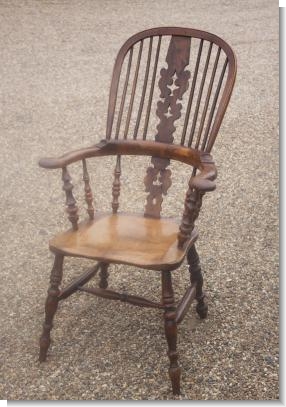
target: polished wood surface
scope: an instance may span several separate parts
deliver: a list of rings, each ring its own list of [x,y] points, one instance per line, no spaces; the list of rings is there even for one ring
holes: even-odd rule
[[[125,62],[125,58],[129,59],[129,69],[126,78],[133,89],[136,77],[130,78],[130,68],[135,49],[137,44],[144,47],[144,41],[149,41],[152,37],[152,44],[147,46],[154,48],[153,56],[154,60],[151,86],[147,95],[143,84],[141,88],[137,87],[137,92],[147,97],[145,123],[142,136],[145,140],[148,133],[148,125],[152,99],[154,95],[154,85],[156,74],[161,69],[157,66],[162,63],[165,58],[159,59],[164,49],[162,43],[164,39],[174,38],[184,43],[180,48],[180,52],[173,55],[184,62],[181,53],[185,54],[190,40],[192,44],[191,50],[195,41],[200,42],[202,50],[190,57],[199,63],[191,74],[191,89],[188,106],[185,116],[185,122],[181,138],[181,144],[191,147],[198,144],[198,137],[200,138],[199,144],[204,144],[203,150],[210,152],[213,146],[231,96],[236,76],[236,57],[231,47],[221,38],[209,32],[190,28],[174,27],[158,27],[139,32],[127,40],[120,49],[115,62],[111,84],[107,120],[106,138],[127,138],[126,126],[122,119],[124,109],[129,112],[132,100],[126,101],[126,91],[123,95],[124,101],[120,116],[116,119],[115,110],[120,97],[119,86],[122,75],[122,68]],[[203,89],[202,80],[206,86],[206,76],[210,78],[215,68],[218,80],[215,80],[217,87],[209,86],[210,91],[214,93],[214,98],[211,102],[209,115],[205,117],[199,114],[200,104],[209,104],[209,98],[202,98]],[[206,123],[202,138],[200,132],[196,138],[191,130],[189,137],[186,137],[186,129],[188,122],[201,124],[201,119]],[[219,52],[223,65],[220,70],[216,69],[215,64],[210,64],[208,59],[212,59],[212,53]],[[202,57],[204,49],[211,51],[209,57],[204,61]],[[129,130],[130,138],[139,138],[133,131]],[[192,92],[198,84],[201,90],[196,97],[196,92]],[[196,74],[198,70],[206,73],[201,77]],[[120,127],[125,130],[121,137],[120,133]],[[146,71],[150,69],[150,64],[146,63]],[[142,116],[142,110],[138,108],[138,115]],[[133,59],[137,65],[137,58]],[[195,109],[190,109],[193,104]]]
[[[48,289],[48,294],[45,305],[45,317],[42,334],[40,338],[40,344],[39,361],[46,361],[47,352],[51,342],[50,333],[53,326],[53,320],[58,307],[59,298],[60,292],[60,285],[62,280],[63,274],[63,268],[64,256],[61,254],[56,254],[55,256],[53,268],[52,267],[50,278],[50,285]]]
[[[159,117],[159,123],[156,128],[157,132],[155,139],[156,141],[168,144],[172,144],[174,140],[173,134],[176,129],[175,123],[181,116],[182,103],[178,103],[182,98],[188,87],[190,72],[184,70],[189,62],[191,41],[189,37],[185,37],[173,36],[170,41],[166,58],[167,68],[162,68],[160,72],[160,79],[158,83],[160,91],[160,99],[157,103],[156,115]],[[145,215],[155,217],[159,217],[162,209],[163,195],[167,195],[167,192],[171,185],[171,170],[166,168],[170,165],[170,158],[163,159],[153,155],[151,162],[152,166],[147,168],[147,174],[144,180],[145,187],[148,194],[146,198]],[[175,87],[172,91],[170,88],[171,84]]]
[[[172,386],[173,394],[180,394],[180,380],[181,370],[178,363],[177,340],[177,330],[176,309],[173,286],[172,281],[172,274],[168,271],[162,271],[161,275],[162,285],[162,300],[165,307],[164,317],[164,321],[165,333],[168,345],[168,351],[167,353],[170,361],[169,374],[171,380]]]
[[[141,215],[137,215],[124,213],[112,214],[101,214],[95,213],[94,221],[86,221],[79,223],[77,231],[71,230],[58,235],[50,241],[50,248],[53,252],[71,256],[84,257],[109,263],[121,263],[133,265],[144,268],[156,270],[171,270],[177,268],[183,260],[188,248],[196,239],[197,235],[195,230],[183,249],[179,249],[177,245],[177,236],[179,227],[178,223],[171,219],[165,218],[158,219],[148,218]]]
[[[177,160],[193,166],[197,168],[200,168],[202,157],[209,156],[205,153],[202,153],[197,150],[191,148],[183,147],[179,145],[171,145],[167,143],[143,140],[103,140],[99,143],[90,147],[77,150],[67,153],[60,157],[56,158],[43,158],[39,160],[39,165],[43,168],[52,169],[63,168],[70,164],[83,159],[88,158],[115,155],[136,155],[134,156],[147,155],[163,158],[169,158]]]
[[[101,267],[101,263],[97,263],[97,264],[89,269],[84,273],[80,276],[74,280],[63,289],[61,289],[59,294],[58,296],[58,300],[62,300],[67,298],[88,282],[91,278],[93,278],[98,271]]]
[[[76,292],[129,303],[138,306],[163,309],[164,313],[165,336],[168,344],[169,370],[173,393],[180,394],[180,371],[177,343],[178,325],[186,315],[193,300],[197,301],[196,310],[200,318],[206,318],[208,309],[199,257],[194,244],[198,236],[195,226],[206,193],[214,190],[217,172],[211,152],[230,99],[236,76],[236,58],[230,46],[222,39],[211,33],[189,28],[161,27],[142,31],[129,38],[119,51],[115,63],[111,82],[105,139],[93,146],[73,151],[56,158],[42,158],[38,164],[45,169],[62,169],[63,190],[66,196],[66,209],[72,228],[55,236],[50,242],[50,249],[55,255],[45,309],[45,318],[40,344],[40,361],[45,361],[50,343],[50,334],[58,303]],[[157,303],[140,296],[116,292],[108,288],[108,277],[112,270],[112,263],[120,263],[161,272],[162,297]],[[121,185],[124,181],[121,165],[125,155],[140,156],[151,156],[150,164],[138,179],[140,183],[144,182],[146,195],[145,212],[141,214],[124,213],[120,203]],[[105,213],[98,213],[93,203],[93,195],[87,160],[112,155],[116,158],[113,176],[111,208]],[[172,184],[171,159],[188,165],[184,209],[179,221],[162,216],[162,203]],[[88,258],[98,263],[61,289],[64,256]],[[83,170],[82,179],[84,184],[83,193],[89,218],[79,222],[79,211],[74,194],[73,185],[68,167],[81,159]],[[189,266],[190,284],[180,301],[175,301],[172,278],[177,274],[171,272],[179,267],[186,257]],[[99,278],[98,286],[85,286],[98,272]]]
[[[112,300],[116,300],[138,306],[142,307],[157,308],[162,309],[164,308],[164,304],[155,302],[139,296],[134,295],[130,295],[126,293],[119,293],[112,290],[99,288],[95,287],[79,287],[78,290],[84,292],[88,293],[104,298]]]

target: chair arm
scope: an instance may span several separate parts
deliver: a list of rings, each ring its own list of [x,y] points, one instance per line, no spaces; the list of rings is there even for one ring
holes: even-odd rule
[[[194,188],[202,193],[215,190],[216,186],[214,181],[217,176],[217,170],[215,165],[210,154],[202,152],[200,156],[200,173],[190,179],[189,185],[190,189]]]
[[[192,190],[197,191],[199,197],[208,191],[214,190],[216,186],[214,180],[217,174],[216,168],[209,153],[199,151],[194,149],[181,146],[153,141],[137,140],[104,140],[93,146],[73,151],[57,158],[43,158],[39,160],[39,165],[44,168],[51,169],[56,169],[61,168],[63,173],[62,177],[64,184],[63,189],[65,190],[67,199],[66,201],[69,218],[75,230],[77,229],[78,211],[75,200],[72,193],[73,186],[67,168],[68,165],[80,160],[83,161],[86,200],[88,204],[89,217],[93,217],[92,195],[89,183],[89,177],[87,172],[85,158],[113,155],[146,155],[163,158],[174,159],[183,162],[192,166],[200,171],[198,175],[191,177],[189,184],[189,191],[186,196],[190,196]],[[180,229],[181,243],[185,241],[191,227],[189,221],[191,216],[194,220],[196,216],[192,215],[193,211],[188,203],[189,197],[185,204],[185,211]]]
[[[73,151],[56,158],[43,158],[39,160],[39,165],[44,168],[51,169],[63,168],[70,164],[87,158],[112,155],[146,155],[158,157],[174,159],[183,162],[201,170],[199,177],[195,182],[198,188],[212,188],[207,182],[207,175],[209,171],[209,167],[212,163],[210,155],[191,148],[183,147],[179,145],[168,144],[154,141],[136,140],[102,140],[101,142],[93,146]]]

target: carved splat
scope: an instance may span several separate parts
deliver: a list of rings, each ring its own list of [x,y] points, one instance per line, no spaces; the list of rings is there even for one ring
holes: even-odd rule
[[[68,214],[69,219],[72,224],[73,229],[76,230],[78,229],[78,218],[79,220],[78,212],[78,208],[76,204],[76,201],[72,193],[73,185],[71,181],[71,177],[66,167],[65,166],[62,170],[62,179],[64,184],[63,187],[64,192],[65,190],[66,196],[66,210]]]
[[[154,167],[147,167],[147,173],[145,177],[144,182],[146,188],[145,191],[149,193],[147,197],[145,216],[159,217],[160,215],[163,199],[162,195],[166,195],[168,190],[171,185],[171,170],[167,169],[162,169]],[[164,159],[157,158],[157,160],[164,161]]]
[[[161,69],[160,74],[159,87],[161,92],[160,96],[162,100],[158,101],[156,113],[160,120],[157,129],[156,141],[173,144],[173,134],[176,129],[174,123],[180,118],[181,114],[182,104],[179,103],[187,89],[189,84],[190,72],[184,69],[189,64],[190,48],[190,38],[186,37],[173,36],[171,39],[166,59],[168,67]],[[146,192],[149,192],[145,209],[145,216],[160,217],[161,207],[163,199],[163,195],[166,195],[168,190],[171,185],[171,171],[165,168],[170,164],[170,160],[156,157],[152,157],[151,161],[153,166],[147,168],[147,174],[144,181]]]

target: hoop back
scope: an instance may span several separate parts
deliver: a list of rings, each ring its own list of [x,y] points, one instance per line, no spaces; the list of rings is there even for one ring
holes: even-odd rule
[[[178,144],[210,152],[213,146],[231,95],[236,73],[236,60],[233,52],[227,43],[217,36],[203,31],[173,27],[150,29],[139,33],[127,40],[120,50],[115,63],[110,92],[106,139],[149,139],[161,142]],[[171,171],[167,168],[171,160],[155,157],[151,157],[152,166],[148,167],[144,182],[148,194],[145,209],[145,216],[160,217],[162,201],[171,185]]]

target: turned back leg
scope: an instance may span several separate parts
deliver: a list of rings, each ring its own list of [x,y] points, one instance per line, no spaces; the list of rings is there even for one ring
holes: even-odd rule
[[[196,309],[198,314],[202,319],[207,317],[208,307],[205,299],[205,295],[203,291],[203,278],[201,270],[200,261],[199,256],[196,250],[195,245],[192,245],[187,254],[187,260],[189,265],[189,269],[191,281],[192,284],[196,283],[196,298],[198,302]]]
[[[50,345],[50,332],[53,326],[53,319],[58,307],[58,298],[60,291],[59,287],[61,283],[63,270],[63,262],[64,256],[56,253],[53,267],[51,272],[50,279],[50,286],[48,290],[48,294],[45,305],[45,318],[43,326],[43,330],[42,334],[40,338],[40,348],[39,359],[41,362],[46,360],[47,351]]]
[[[171,278],[171,273],[168,271],[162,271],[162,298],[165,309],[164,315],[165,329],[165,333],[168,345],[168,354],[170,362],[169,374],[172,384],[173,394],[180,394],[180,368],[178,364],[177,341],[177,331],[176,314],[176,310],[174,301],[174,297]]]
[[[102,263],[101,266],[99,276],[100,276],[99,287],[104,289],[108,288],[108,279],[109,275],[108,270],[109,264],[107,263]]]

